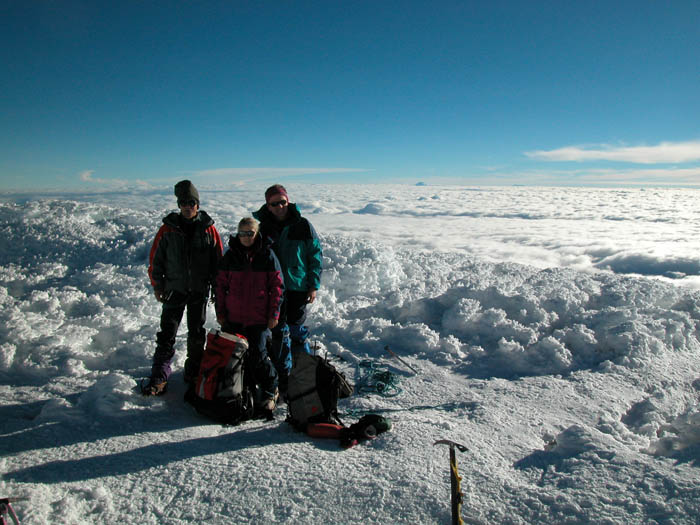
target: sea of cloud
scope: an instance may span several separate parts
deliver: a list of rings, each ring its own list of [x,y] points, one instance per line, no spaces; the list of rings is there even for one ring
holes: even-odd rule
[[[539,267],[569,267],[586,271],[607,270],[615,273],[651,276],[698,288],[700,213],[695,205],[699,190],[676,188],[597,188],[483,187],[380,185],[353,186],[347,185],[313,186],[313,192],[300,185],[288,185],[293,199],[306,214],[313,216],[320,232],[348,233],[389,244],[423,250],[457,251],[495,262],[512,261]],[[264,186],[251,185],[243,188],[203,192],[203,207],[217,209],[219,225],[226,231],[233,229],[237,220],[260,206]],[[152,210],[158,214],[171,205],[168,190],[160,190],[60,196],[82,202],[107,202],[122,206],[126,210]],[[0,196],[0,201],[19,203],[37,199],[37,194]]]

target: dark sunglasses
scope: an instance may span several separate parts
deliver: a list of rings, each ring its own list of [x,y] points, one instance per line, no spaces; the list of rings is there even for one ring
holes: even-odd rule
[[[285,200],[281,200],[279,201],[270,202],[269,205],[269,206],[274,207],[282,207],[287,206],[288,202]]]
[[[193,199],[191,200],[178,200],[178,206],[183,207],[194,207],[197,205],[197,201]]]
[[[240,237],[254,237],[256,233],[255,231],[240,231],[236,234]]]

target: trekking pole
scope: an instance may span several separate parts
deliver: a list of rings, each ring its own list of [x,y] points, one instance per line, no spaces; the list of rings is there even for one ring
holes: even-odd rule
[[[463,500],[463,495],[461,491],[461,477],[459,476],[455,449],[457,449],[461,452],[466,452],[468,447],[449,440],[438,440],[433,445],[443,444],[448,445],[450,449],[450,463],[451,485],[451,499],[452,521],[452,525],[463,525],[463,521],[461,517],[461,508]]]
[[[11,502],[23,501],[29,498],[0,498],[0,525],[7,525],[8,521],[4,518],[8,513],[12,520],[15,525],[20,525],[18,518],[14,510],[11,505]]]
[[[419,374],[419,372],[409,364],[405,362],[402,358],[392,351],[388,345],[387,344],[384,348],[391,356],[395,358],[399,361],[404,365],[411,369],[415,374]]]

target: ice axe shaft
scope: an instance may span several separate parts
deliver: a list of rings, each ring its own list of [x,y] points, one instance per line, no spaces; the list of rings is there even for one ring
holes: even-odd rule
[[[404,365],[410,369],[416,374],[419,374],[419,372],[409,364],[407,363],[400,357],[394,352],[392,351],[388,345],[387,344],[384,348],[391,356],[395,358],[399,361]]]
[[[451,490],[452,525],[463,525],[463,521],[461,517],[461,508],[463,500],[463,495],[461,491],[461,477],[459,476],[455,448],[462,452],[469,450],[465,446],[450,440],[438,440],[433,445],[443,444],[449,446],[450,450],[450,468]]]

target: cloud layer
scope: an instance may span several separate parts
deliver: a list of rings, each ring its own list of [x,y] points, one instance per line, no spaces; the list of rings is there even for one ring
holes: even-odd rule
[[[286,168],[276,167],[235,167],[231,168],[222,168],[199,171],[194,174],[199,177],[252,177],[250,176],[277,177],[306,175],[327,174],[356,173],[371,171],[366,169],[358,168],[318,167],[314,168],[310,167],[290,167]]]
[[[700,161],[700,141],[688,141],[686,142],[663,142],[654,146],[618,146],[604,145],[582,146],[569,146],[552,150],[541,150],[526,152],[526,156],[536,159],[550,161],[597,161],[601,160],[644,164],[681,163]]]

